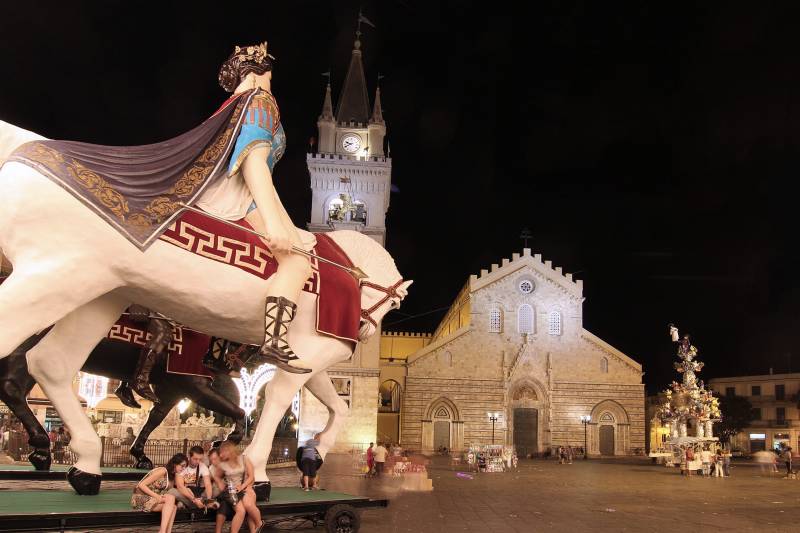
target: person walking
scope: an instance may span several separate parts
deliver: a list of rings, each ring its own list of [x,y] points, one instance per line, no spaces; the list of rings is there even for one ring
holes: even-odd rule
[[[716,454],[713,459],[714,459],[713,467],[714,469],[714,477],[723,477],[723,458],[722,451],[718,450]]]
[[[371,442],[366,452],[366,460],[368,469],[366,473],[366,477],[372,477],[374,474],[375,463],[374,450],[373,448],[375,443]]]
[[[788,446],[784,450],[782,454],[782,459],[786,467],[787,475],[792,474],[792,448]]]
[[[388,454],[388,450],[379,442],[374,451],[374,457],[376,469],[376,475],[380,476],[383,472],[386,459]]]
[[[730,477],[730,467],[731,455],[730,451],[727,451],[727,452],[723,454],[723,466],[724,476],[726,477]]]

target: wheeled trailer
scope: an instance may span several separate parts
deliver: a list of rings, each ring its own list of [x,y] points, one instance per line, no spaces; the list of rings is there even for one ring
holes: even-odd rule
[[[131,490],[104,490],[95,496],[80,496],[71,491],[63,490],[28,490],[24,491],[2,490],[0,494],[0,531],[58,531],[128,527],[143,525],[154,525],[160,523],[160,514],[131,511],[130,506]],[[374,507],[388,507],[388,500],[370,498],[329,491],[316,491],[306,492],[299,488],[272,487],[269,503],[259,503],[263,519],[270,525],[291,520],[306,519],[316,525],[324,525],[327,532],[344,533],[356,533],[360,527],[360,509]],[[175,523],[214,521],[214,512],[181,512],[176,515]]]

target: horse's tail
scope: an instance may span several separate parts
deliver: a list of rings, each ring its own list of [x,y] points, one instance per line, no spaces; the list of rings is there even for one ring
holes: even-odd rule
[[[12,152],[23,144],[30,141],[37,140],[43,140],[43,137],[35,133],[18,127],[4,121],[0,121],[0,165],[2,165]]]

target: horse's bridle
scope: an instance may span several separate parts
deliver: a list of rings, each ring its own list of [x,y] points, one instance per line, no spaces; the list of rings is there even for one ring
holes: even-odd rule
[[[384,287],[380,285],[367,281],[363,280],[360,283],[361,287],[369,287],[384,293],[386,294],[382,299],[368,309],[361,309],[361,318],[370,322],[377,328],[378,324],[371,315],[374,312],[381,307],[384,303],[392,298],[401,296],[397,293],[397,289],[403,284],[404,280],[401,278],[394,284],[388,287]]]

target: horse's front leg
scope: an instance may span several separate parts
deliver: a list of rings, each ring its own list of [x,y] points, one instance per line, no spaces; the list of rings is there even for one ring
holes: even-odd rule
[[[329,418],[325,427],[320,433],[320,444],[317,448],[323,460],[335,443],[339,429],[349,413],[349,409],[346,403],[338,394],[327,372],[319,372],[306,383],[305,387],[321,402],[326,406],[329,412]]]
[[[50,449],[50,441],[45,429],[34,415],[27,402],[26,398],[35,384],[33,377],[29,374],[25,354],[42,339],[46,333],[42,333],[31,337],[6,358],[0,360],[0,398],[10,409],[23,425],[29,437],[28,443],[35,449],[27,456],[36,469],[46,471],[50,469],[52,459]]]
[[[146,455],[144,449],[147,441],[150,435],[161,423],[169,413],[171,409],[177,405],[180,399],[174,395],[163,394],[158,394],[160,402],[154,405],[148,414],[147,420],[141,429],[129,452],[136,459],[135,468],[139,469],[150,470],[154,468],[154,464]]]
[[[102,450],[100,441],[72,389],[73,378],[85,362],[92,349],[107,333],[129,302],[115,295],[105,295],[72,311],[59,321],[40,343],[27,353],[28,368],[54,406],[72,434],[70,448],[79,458],[68,474],[68,481],[79,494],[98,494],[101,480],[100,462]]]
[[[268,483],[269,479],[266,473],[266,467],[276,429],[278,424],[289,407],[295,394],[306,382],[310,374],[293,374],[277,369],[274,378],[266,385],[264,407],[259,419],[253,439],[245,451],[246,455],[254,465],[256,483]]]
[[[238,391],[232,379],[229,375],[222,373],[218,373],[215,378],[213,384],[201,389],[204,394],[210,398],[209,403],[213,403],[218,406],[214,410],[225,416],[232,417],[235,421],[235,428],[227,435],[226,440],[239,444],[244,436],[245,426],[245,412],[235,403],[228,398],[238,397]]]

